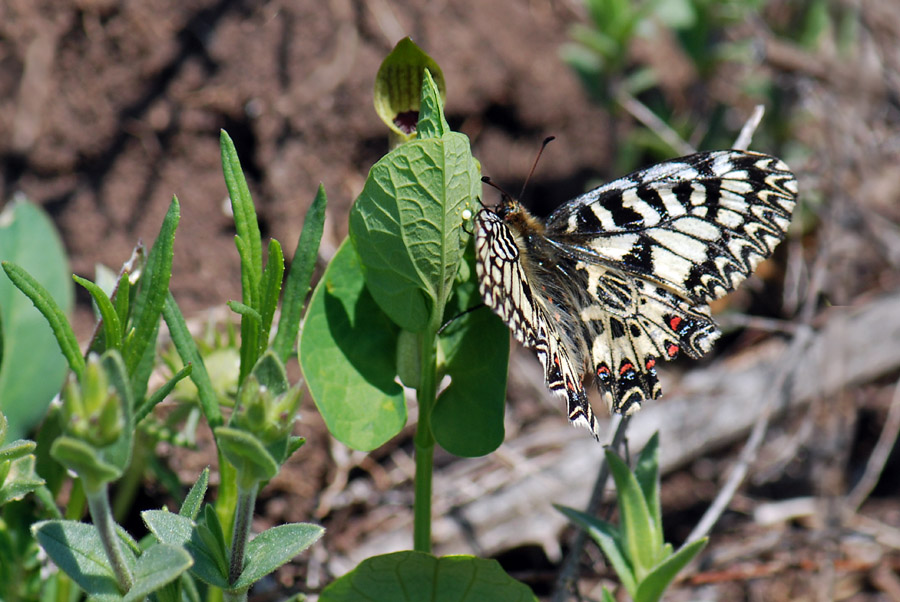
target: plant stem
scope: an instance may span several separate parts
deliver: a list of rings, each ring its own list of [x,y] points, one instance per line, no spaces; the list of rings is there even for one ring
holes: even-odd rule
[[[134,583],[125,561],[125,558],[120,547],[110,506],[107,488],[103,485],[93,491],[87,491],[89,487],[85,487],[90,512],[94,526],[97,528],[103,547],[114,573],[120,589],[124,593],[128,592]]]
[[[229,583],[234,584],[241,575],[243,568],[246,544],[249,538],[251,521],[258,489],[258,483],[254,482],[250,484],[240,483],[238,490],[238,499],[233,528],[229,573]]]
[[[427,553],[431,553],[431,504],[434,446],[435,442],[431,427],[431,414],[436,398],[436,357],[435,353],[436,335],[437,328],[429,328],[422,334],[420,360],[421,377],[417,394],[419,414],[415,439],[415,467],[414,528],[414,550]]]

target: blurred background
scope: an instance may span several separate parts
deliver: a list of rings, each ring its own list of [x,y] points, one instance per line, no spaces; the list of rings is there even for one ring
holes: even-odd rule
[[[381,61],[401,38],[409,36],[443,68],[451,127],[468,135],[484,172],[505,188],[518,191],[544,136],[558,137],[544,154],[523,202],[540,215],[594,185],[667,158],[707,149],[729,148],[757,104],[767,109],[750,148],[780,156],[796,171],[802,189],[790,237],[746,287],[716,307],[729,334],[702,363],[677,363],[663,374],[664,391],[677,401],[728,389],[760,363],[796,364],[748,483],[718,526],[701,566],[671,599],[802,599],[900,600],[900,459],[890,437],[900,423],[894,391],[900,365],[900,4],[896,0],[5,0],[0,4],[0,202],[19,194],[44,207],[60,232],[74,272],[92,278],[97,263],[118,269],[138,240],[153,241],[172,195],[178,195],[183,215],[176,239],[172,290],[185,312],[204,320],[210,308],[240,297],[240,272],[219,158],[219,128],[234,139],[258,209],[263,237],[275,237],[291,250],[321,181],[330,199],[319,265],[323,267],[346,234],[349,209],[370,168],[387,151],[387,131],[371,105],[374,78]],[[548,596],[571,534],[561,516],[547,522],[535,508],[552,502],[583,505],[602,449],[586,436],[570,430],[556,400],[543,390],[537,362],[520,349],[513,355],[507,443],[487,460],[439,459],[455,488],[445,494],[446,531],[436,528],[437,553],[472,552],[499,558],[512,574]],[[319,520],[330,529],[322,543],[279,573],[278,592],[314,591],[363,556],[408,544],[402,515],[412,496],[409,428],[404,437],[368,455],[335,444],[305,400],[304,432],[310,442],[259,498],[263,522]],[[683,421],[707,429],[676,431],[697,445],[676,446],[677,436],[663,434],[662,455],[671,454],[662,490],[668,540],[681,542],[711,500],[759,413],[746,416],[717,397],[705,406],[685,406]],[[567,497],[536,500],[507,488],[561,465],[573,467]],[[505,526],[504,536],[486,537],[468,518],[452,522],[469,504],[496,493],[499,507],[486,522]],[[197,450],[175,449],[169,467],[188,483],[209,460],[201,440]],[[585,591],[611,575],[595,548],[585,558]],[[90,300],[80,289],[76,298],[76,329],[84,341],[92,328]],[[798,328],[812,327],[817,347],[788,346]],[[667,400],[646,411],[645,428],[673,422],[662,413]],[[717,420],[692,407],[725,409]],[[471,491],[458,491],[460,479],[474,484]],[[161,501],[152,499],[152,477],[147,508]]]

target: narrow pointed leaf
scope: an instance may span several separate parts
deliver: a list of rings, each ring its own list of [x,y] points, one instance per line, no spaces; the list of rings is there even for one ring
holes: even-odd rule
[[[217,396],[199,351],[189,331],[184,318],[173,296],[169,293],[164,307],[163,314],[174,345],[184,363],[192,365],[191,380],[196,385],[201,406],[211,429],[221,425],[223,421]]]
[[[202,506],[202,502],[209,482],[209,467],[207,466],[201,473],[197,480],[191,488],[179,510],[179,515],[189,518],[192,520],[196,519]]]
[[[180,217],[180,206],[177,198],[173,197],[156,240],[151,249],[145,266],[138,284],[138,289],[134,299],[132,314],[132,330],[122,353],[127,373],[133,375],[147,348],[155,344],[155,336],[166,299],[172,269],[173,249],[175,233]]]
[[[657,555],[655,526],[651,522],[650,513],[637,480],[624,462],[614,453],[607,449],[606,458],[615,482],[619,506],[623,547],[633,567],[636,580],[640,581],[655,565]]]
[[[284,259],[281,247],[277,240],[271,239],[268,250],[268,260],[262,274],[260,307],[259,311],[261,318],[260,324],[259,349],[260,355],[264,352],[268,345],[270,329],[280,296],[284,269]]]
[[[637,590],[637,582],[635,578],[634,571],[624,550],[618,533],[614,527],[605,521],[569,507],[554,505],[557,509],[564,514],[572,521],[587,531],[591,538],[595,540],[612,566],[626,590],[633,597]]]
[[[69,368],[80,378],[84,368],[84,360],[81,355],[75,335],[64,313],[47,290],[23,269],[15,264],[4,261],[2,266],[7,275],[21,292],[27,296],[48,322],[53,332],[59,346],[69,364]],[[10,349],[5,349],[5,356],[9,357]],[[5,336],[9,336],[9,325]]]
[[[122,330],[118,315],[112,302],[103,290],[97,284],[73,274],[73,279],[90,293],[102,317],[106,344],[106,348],[117,349],[121,349],[122,341]]]
[[[316,262],[324,225],[327,200],[324,187],[320,184],[317,194],[304,219],[303,229],[297,243],[286,282],[281,315],[273,347],[283,363],[286,363],[293,349],[298,333],[304,303],[310,289],[312,275]]]
[[[634,598],[635,602],[656,602],[661,599],[663,594],[677,575],[705,546],[708,538],[703,538],[684,546],[678,551],[652,570],[640,584]]]

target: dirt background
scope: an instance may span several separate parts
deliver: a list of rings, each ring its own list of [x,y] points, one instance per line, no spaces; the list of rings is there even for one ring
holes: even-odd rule
[[[292,250],[319,182],[330,197],[320,261],[323,266],[345,235],[347,210],[363,185],[369,167],[387,151],[386,130],[372,108],[373,81],[381,60],[401,37],[409,35],[442,66],[448,90],[446,113],[452,126],[468,135],[485,174],[516,191],[545,135],[558,136],[543,157],[531,189],[532,206],[544,212],[585,189],[590,179],[612,176],[614,141],[638,126],[626,111],[613,116],[589,100],[575,75],[559,58],[573,23],[586,21],[578,1],[352,1],[97,0],[63,1],[5,0],[0,8],[0,200],[21,192],[50,212],[63,237],[75,273],[92,277],[97,262],[117,269],[138,239],[152,242],[173,194],[182,202],[182,218],[176,239],[172,291],[187,314],[203,318],[207,309],[240,297],[238,262],[219,159],[218,131],[224,127],[234,139],[257,206],[262,232]],[[900,89],[900,8],[891,0],[839,3],[855,11],[864,34],[850,53],[826,42],[811,52],[772,30],[791,31],[785,3],[771,2],[764,21],[741,24],[727,34],[753,41],[737,71],[758,70],[793,108],[790,135],[795,147],[763,149],[789,152],[807,196],[802,219],[811,225],[793,241],[802,263],[813,267],[825,243],[841,248],[829,256],[817,306],[844,305],[896,288],[900,186],[898,120]],[[815,529],[802,530],[795,545],[785,543],[745,555],[715,590],[695,582],[683,585],[684,600],[703,593],[709,599],[811,599],[900,600],[897,549],[838,581],[819,564],[801,562],[816,550]],[[329,503],[324,514],[321,493],[340,474],[349,481],[369,479],[381,459],[408,448],[408,431],[386,451],[353,460],[328,438],[308,400],[303,433],[311,440],[285,474],[260,498],[260,527],[285,520],[321,519],[330,529],[325,549],[347,549],[365,521],[365,505]],[[665,95],[702,121],[705,108],[719,102],[731,107],[722,118],[736,132],[757,99],[739,89],[736,72],[724,72],[702,82],[665,35],[633,45],[631,61],[660,69]],[[691,520],[711,498],[704,475],[724,473],[736,452],[724,444],[719,457],[666,478],[666,520]],[[839,429],[847,448],[839,470],[844,477],[860,467],[845,461],[879,434],[890,400],[887,376],[862,395],[868,421],[852,420]],[[510,570],[546,594],[558,568],[538,548],[497,552]],[[303,557],[279,575],[280,592],[313,591],[328,581],[327,571],[313,578]],[[893,529],[900,528],[897,475],[879,490],[880,518]],[[722,541],[759,541],[759,527],[732,519]],[[819,495],[808,463],[790,478],[795,494]],[[561,419],[556,409],[521,399],[514,412],[524,422],[542,413]],[[76,326],[83,341],[91,329],[88,298],[80,291]],[[739,499],[773,496],[781,481],[771,479]],[[172,459],[186,481],[202,462]],[[789,258],[783,253],[766,278],[783,278]],[[795,311],[800,302],[774,305],[777,318]],[[603,572],[595,552],[590,568]],[[776,552],[802,552],[788,560]]]

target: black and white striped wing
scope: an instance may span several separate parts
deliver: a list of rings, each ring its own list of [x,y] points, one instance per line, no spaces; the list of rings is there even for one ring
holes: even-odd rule
[[[535,350],[544,369],[546,384],[550,390],[566,399],[569,419],[575,424],[588,428],[598,438],[598,426],[582,384],[583,367],[574,363],[568,338],[550,317],[549,309],[538,291],[533,290],[524,270],[519,248],[512,233],[500,216],[488,209],[484,209],[477,214],[475,235],[476,247],[476,270],[479,281],[479,290],[487,306],[493,309],[508,326],[517,340],[525,346]]]
[[[561,206],[546,222],[546,237],[560,245],[561,252],[573,254],[587,262],[607,265],[660,283],[685,298],[702,303],[718,298],[733,290],[768,256],[785,235],[796,200],[797,182],[787,165],[777,158],[757,153],[740,151],[716,151],[697,154],[661,163],[612,182],[584,194]]]
[[[695,359],[708,351],[720,334],[710,314],[707,303],[735,289],[782,240],[788,228],[797,193],[797,182],[785,163],[773,157],[743,151],[720,151],[698,154],[658,164],[581,195],[562,206],[547,220],[545,235],[562,256],[574,257],[586,274],[588,299],[581,311],[585,337],[591,341],[590,351],[594,374],[614,411],[627,414],[639,408],[643,400],[660,396],[655,367],[660,360],[672,359],[682,350]]]

